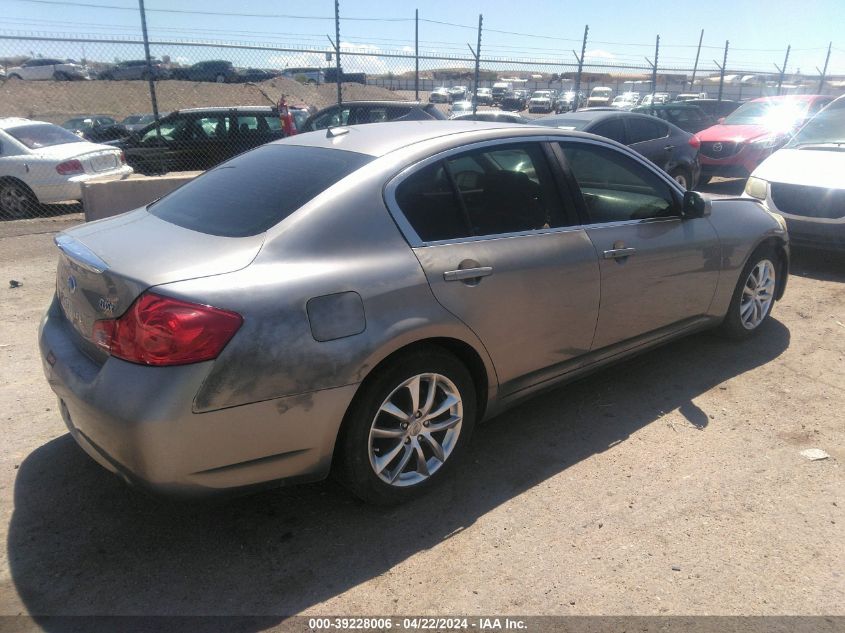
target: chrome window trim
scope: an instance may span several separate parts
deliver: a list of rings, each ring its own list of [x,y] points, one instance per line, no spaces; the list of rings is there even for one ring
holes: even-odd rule
[[[681,199],[683,194],[676,182],[652,163],[626,146],[599,138],[574,137],[552,134],[508,137],[474,142],[442,150],[405,167],[389,179],[384,189],[384,198],[388,211],[408,243],[413,248],[437,246],[550,234],[575,232],[601,228],[659,222],[684,220],[680,215],[667,218],[648,218],[605,223],[577,224],[552,228],[432,241],[423,241],[407,220],[396,199],[396,191],[399,185],[418,171],[433,163],[447,158],[453,155],[486,147],[529,142],[544,143],[561,142],[586,143],[616,150],[626,154],[644,167],[660,177]],[[550,169],[555,170],[560,168],[555,164],[550,164]]]

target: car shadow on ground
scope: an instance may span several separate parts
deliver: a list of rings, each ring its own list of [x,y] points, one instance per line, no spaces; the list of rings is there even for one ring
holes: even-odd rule
[[[14,511],[8,531],[8,558],[13,582],[26,608],[47,631],[65,631],[64,621],[39,618],[50,615],[123,614],[196,615],[217,614],[270,616],[244,628],[259,630],[379,576],[418,553],[434,548],[500,505],[591,456],[614,449],[634,433],[677,408],[697,430],[716,423],[693,400],[721,383],[772,361],[789,347],[790,331],[778,321],[771,319],[754,339],[737,344],[707,333],[694,335],[538,397],[477,428],[466,460],[446,483],[418,501],[396,508],[370,507],[357,502],[332,481],[277,490],[225,501],[185,504],[151,498],[131,490],[84,455],[67,434],[36,449],[20,465],[14,489]],[[378,613],[396,610],[387,593]]]
[[[791,251],[790,274],[823,281],[845,282],[845,252],[835,252],[798,247],[792,245]]]

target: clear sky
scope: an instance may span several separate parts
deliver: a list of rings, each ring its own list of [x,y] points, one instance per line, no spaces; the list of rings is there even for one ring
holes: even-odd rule
[[[782,64],[787,44],[793,45],[787,71],[810,74],[823,64],[829,41],[834,45],[829,73],[845,74],[845,0],[671,0],[615,0],[566,2],[549,0],[429,0],[422,2],[407,0],[341,0],[341,17],[367,20],[343,19],[340,39],[347,45],[372,50],[403,50],[413,46],[415,7],[420,9],[420,41],[423,52],[465,55],[467,42],[475,46],[475,29],[430,22],[436,21],[469,26],[476,25],[479,13],[484,14],[483,56],[573,61],[572,48],[579,49],[585,23],[590,25],[588,59],[643,64],[643,56],[653,57],[655,35],[661,35],[660,66],[691,67],[701,28],[705,30],[701,64],[710,69],[714,58],[720,60],[725,40],[730,40],[729,68],[774,71],[774,64]],[[286,2],[202,0],[146,0],[151,37],[164,39],[189,38],[326,46],[326,34],[334,34],[334,0]],[[48,33],[123,35],[139,33],[139,20],[134,0],[86,0],[52,4],[21,0],[0,0],[0,30]],[[213,13],[283,14],[324,19],[219,15]],[[187,13],[163,13],[155,9],[181,10]],[[84,4],[123,7],[127,10],[88,6]]]

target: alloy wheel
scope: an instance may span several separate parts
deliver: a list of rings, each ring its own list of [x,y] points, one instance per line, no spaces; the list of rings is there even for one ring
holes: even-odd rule
[[[456,446],[461,430],[463,418],[463,407],[460,392],[450,379],[438,373],[426,373],[413,376],[396,387],[383,402],[371,423],[368,443],[370,464],[378,477],[384,482],[393,486],[404,487],[418,484],[435,474],[444,464]]]
[[[30,200],[28,195],[20,186],[13,184],[8,184],[0,189],[0,209],[4,214],[13,218],[19,218],[24,217],[29,209]]]
[[[761,259],[754,267],[749,274],[742,289],[742,295],[739,306],[741,323],[745,329],[752,330],[759,326],[768,314],[773,301],[776,282],[776,276],[774,264],[769,259]]]

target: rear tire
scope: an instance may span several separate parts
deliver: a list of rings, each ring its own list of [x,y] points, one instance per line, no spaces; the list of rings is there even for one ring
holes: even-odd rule
[[[781,272],[780,256],[771,245],[763,245],[754,251],[740,274],[728,311],[720,327],[721,334],[735,340],[741,340],[755,335],[770,316],[773,308],[778,285],[778,277]]]
[[[218,74],[215,79],[215,82],[218,83],[225,83],[226,79],[224,75],[222,74]]]
[[[18,219],[31,216],[38,206],[38,202],[35,195],[27,185],[20,181],[15,179],[0,181],[0,216],[10,219]]]
[[[365,382],[346,415],[335,453],[334,476],[356,496],[366,502],[382,505],[392,505],[416,498],[441,481],[460,459],[471,436],[477,412],[475,387],[469,371],[453,355],[438,347],[430,347],[411,352],[388,362]]]

